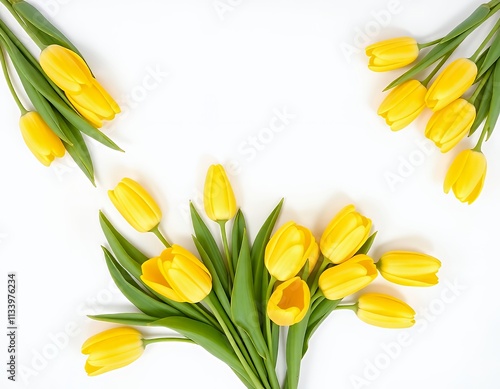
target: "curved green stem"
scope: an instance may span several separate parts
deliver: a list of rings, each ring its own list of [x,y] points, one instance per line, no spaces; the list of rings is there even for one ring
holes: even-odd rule
[[[474,104],[476,99],[488,81],[489,78],[492,71],[493,67],[490,67],[490,68],[484,75],[476,88],[476,89],[469,99],[468,98],[469,103]]]
[[[475,63],[477,59],[480,54],[489,42],[500,27],[500,19],[499,19],[487,36],[475,52],[469,59]]]
[[[419,42],[418,47],[419,49],[423,49],[437,44],[443,39],[441,38],[435,40],[433,41],[429,41],[431,42],[420,44]]]
[[[230,283],[229,287],[230,291],[232,288],[232,284],[234,280],[235,271],[234,270],[232,261],[230,255],[227,235],[226,230],[226,225],[227,221],[218,221],[217,223],[219,224],[221,233],[222,241],[223,243],[226,260],[226,265],[229,276]]]
[[[271,360],[274,362],[276,358],[275,357],[273,351],[272,333],[271,328],[271,322],[269,317],[266,312],[265,317],[266,339]],[[267,289],[265,299],[265,301],[266,307],[269,300],[276,282],[277,281],[275,277],[271,277]]]
[[[256,389],[264,389],[264,387],[247,360],[242,353],[242,352],[235,339],[233,332],[230,327],[232,327],[231,323],[225,320],[223,316],[224,312],[220,312],[212,300],[213,296],[211,293],[208,298],[204,300],[211,309],[214,315],[219,322],[227,338],[235,353],[247,374],[250,380]]]
[[[486,136],[487,135],[489,131],[489,128],[486,124],[483,128],[483,129],[476,145],[472,150],[479,152],[482,152],[481,148]]]
[[[179,342],[197,344],[191,340],[191,339],[186,338],[172,337],[163,337],[163,338],[143,339],[142,338],[144,346],[148,346],[150,344],[164,342]]]
[[[11,2],[6,0],[0,0],[0,4],[1,2],[9,11],[16,20],[30,37],[37,45],[40,49],[44,49],[46,46],[38,37],[33,31],[30,27],[30,25],[23,20],[16,11],[13,7]]]
[[[6,58],[3,51],[3,45],[0,45],[0,60],[4,76],[10,91],[16,103],[20,110],[22,115],[26,114],[28,112],[20,100],[16,92],[9,74]],[[3,43],[3,38],[2,41]]]
[[[446,54],[433,70],[421,83],[423,86],[427,87],[428,84],[437,73],[439,71],[449,58],[451,56],[452,52],[450,52]]]
[[[168,248],[172,247],[171,246],[171,245],[163,235],[159,229],[159,224],[151,230],[149,231],[156,235],[161,242]]]

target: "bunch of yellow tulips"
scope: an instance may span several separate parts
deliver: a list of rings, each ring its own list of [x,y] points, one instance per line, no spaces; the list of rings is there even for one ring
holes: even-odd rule
[[[66,150],[89,179],[94,183],[94,169],[91,157],[82,134],[93,138],[112,149],[121,149],[98,129],[103,126],[103,120],[112,120],[121,111],[118,105],[96,79],[74,45],[33,6],[23,0],[0,0],[41,50],[38,60],[4,22],[0,18],[0,60],[5,78],[11,93],[20,111],[20,127],[22,136],[30,151],[43,165],[48,166],[57,158],[64,157]],[[18,75],[26,96],[20,97],[13,83],[8,64],[9,58]],[[32,107],[27,107],[22,103],[22,99],[30,101]]]
[[[125,296],[142,313],[119,313],[95,315],[93,319],[121,324],[127,326],[109,329],[88,339],[81,350],[88,356],[85,369],[92,376],[125,366],[141,356],[146,346],[152,343],[178,341],[196,343],[226,363],[249,389],[298,389],[301,362],[311,337],[327,316],[336,310],[347,309],[354,311],[361,320],[369,324],[386,328],[406,328],[415,324],[415,311],[406,303],[394,297],[378,293],[364,293],[357,297],[352,296],[374,281],[378,274],[392,283],[409,286],[432,286],[438,283],[437,273],[441,265],[440,260],[425,254],[407,251],[392,251],[385,254],[376,262],[368,254],[376,235],[372,230],[372,221],[358,212],[353,205],[345,206],[327,225],[318,242],[311,230],[292,221],[286,222],[273,233],[282,205],[282,200],[263,224],[253,243],[249,241],[244,215],[239,209],[227,175],[222,165],[212,165],[207,172],[204,193],[205,215],[220,226],[220,241],[214,237],[195,207],[191,203],[191,213],[194,231],[193,239],[197,254],[177,244],[170,244],[160,230],[162,212],[153,197],[138,182],[124,177],[109,194],[111,201],[122,216],[139,232],[155,234],[166,247],[163,251],[150,259],[118,232],[104,215],[100,213],[100,223],[111,250],[103,247],[108,268],[114,281]],[[165,327],[180,333],[175,337],[148,338],[130,325]],[[281,328],[288,327],[285,349],[287,372],[285,377],[278,377],[276,370]]]
[[[483,188],[487,167],[486,159],[482,151],[483,142],[489,138],[494,129],[500,113],[500,90],[497,85],[500,78],[500,19],[496,23],[482,43],[469,58],[459,58],[454,60],[441,70],[458,46],[473,32],[487,20],[492,17],[498,18],[497,13],[500,9],[500,0],[494,0],[480,6],[465,20],[444,37],[428,43],[420,44],[412,37],[401,37],[372,44],[366,48],[370,69],[377,72],[389,71],[406,66],[417,60],[421,51],[427,48],[432,47],[416,64],[390,84],[385,90],[392,89],[380,106],[378,113],[383,118],[393,131],[399,131],[416,119],[426,107],[434,112],[427,124],[424,135],[429,139],[444,153],[453,149],[467,136],[472,136],[480,126],[484,124],[475,148],[460,151],[451,165],[444,181],[444,190],[447,194],[451,189],[460,201],[470,204],[476,200]],[[438,62],[423,80],[415,79],[416,76]],[[468,97],[463,96],[474,87]]]

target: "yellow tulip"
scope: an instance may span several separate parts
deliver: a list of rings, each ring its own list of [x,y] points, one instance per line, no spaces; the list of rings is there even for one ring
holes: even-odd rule
[[[476,115],[476,110],[474,106],[464,99],[461,98],[454,101],[441,110],[434,113],[428,123],[425,132],[425,136],[434,142],[443,153],[447,152],[457,145],[468,133],[474,122]]]
[[[50,45],[41,52],[40,59],[40,64],[47,76],[60,88],[66,93],[66,95],[77,111],[85,118],[96,127],[102,127],[104,120],[112,120],[120,110],[119,106],[93,76],[89,68],[83,59],[73,51],[58,45]]]
[[[415,322],[415,311],[406,303],[394,297],[388,295],[373,293],[369,293],[361,296],[358,301],[357,306],[357,316],[363,321],[371,325],[387,328],[407,328],[412,326]]]
[[[271,238],[265,249],[265,265],[271,275],[278,280],[285,281],[295,276],[302,268],[309,258],[309,269],[311,272],[317,261],[319,254],[318,246],[310,230],[291,221],[279,228]]]
[[[361,254],[355,256],[348,260],[340,264],[325,270],[321,275],[319,279],[319,286],[325,297],[330,300],[339,300],[362,289],[371,283],[377,276],[377,270],[375,265],[373,259],[366,255]]]
[[[85,366],[85,370],[89,376],[95,376],[116,369],[123,367],[131,363],[140,357],[144,350],[144,345],[141,333],[133,328],[127,327],[118,327],[100,333],[89,338],[82,346],[81,352],[88,356]]]
[[[403,67],[411,63],[416,60],[419,54],[419,49],[417,41],[410,37],[401,37],[382,41],[380,41],[365,48],[366,54],[369,58],[369,63],[368,67],[373,71],[380,72],[389,71]]]
[[[422,112],[425,107],[425,95],[427,91],[426,87],[416,80],[410,80],[394,88],[383,101],[378,110],[378,115],[384,118],[386,122],[394,132],[402,129],[408,125]]]
[[[212,278],[208,270],[203,263],[199,260],[191,253],[183,247],[175,244],[171,247],[164,250],[159,257],[152,258],[146,261],[142,265],[142,271],[141,280],[154,291],[174,301],[181,302],[197,303],[204,299],[210,292],[212,288]]]
[[[437,259],[431,256],[422,253],[403,251],[392,251],[384,254],[376,265],[382,276],[389,281],[398,284],[408,286],[431,286],[438,284],[438,278],[436,274],[441,266],[441,262]]]
[[[299,277],[295,277],[277,286],[270,298],[267,307],[267,313],[271,321],[280,326],[290,326],[299,322],[304,318],[309,308],[310,302],[310,291],[306,282]]]
[[[454,61],[445,68],[436,79],[430,87],[426,95],[425,100],[428,107],[435,111],[440,110],[464,94],[474,82],[477,75],[477,65],[472,61],[465,58],[461,58]]]
[[[37,159],[45,166],[49,166],[56,157],[63,157],[65,153],[65,148],[61,140],[49,127],[38,112],[31,111],[21,116],[19,124],[20,126],[22,136],[27,146]]]
[[[460,152],[452,163],[447,173],[444,183],[444,192],[447,193],[452,189],[457,199],[461,201],[470,204],[474,202],[480,194],[483,187],[487,169],[487,162],[483,152],[472,150],[464,150]]]
[[[348,205],[339,212],[331,221],[325,230],[320,241],[320,249],[324,256],[334,264],[342,263],[352,257],[361,247],[369,237],[372,223],[370,219],[363,216],[355,211],[354,205]]]
[[[126,220],[130,224],[139,232],[147,232],[152,230],[157,227],[161,220],[162,216],[161,210],[157,204],[147,191],[137,182],[129,178],[123,178],[113,190],[107,191],[112,202],[117,209]]]
[[[204,205],[207,216],[212,220],[217,221],[226,221],[231,219],[235,216],[237,209],[235,197],[230,183],[226,173],[222,165],[211,165],[207,173],[204,190]]]

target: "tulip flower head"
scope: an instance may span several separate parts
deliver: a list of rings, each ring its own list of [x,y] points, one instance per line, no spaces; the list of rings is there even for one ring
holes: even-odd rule
[[[339,300],[362,289],[371,283],[377,276],[377,270],[375,265],[373,259],[366,255],[361,254],[355,256],[348,260],[340,264],[325,270],[321,275],[319,279],[319,286],[325,297],[330,300]]]
[[[365,50],[367,56],[370,57],[368,66],[370,70],[378,72],[385,72],[403,67],[415,61],[419,54],[419,49],[417,41],[410,37],[402,37],[381,41],[368,46]]]
[[[81,352],[88,356],[85,366],[85,370],[89,376],[94,376],[102,374],[109,371],[123,367],[131,363],[140,357],[144,350],[144,345],[141,333],[133,328],[127,327],[118,327],[100,333],[89,338],[82,346]]]
[[[226,173],[222,165],[211,165],[207,173],[204,191],[204,205],[207,216],[212,220],[217,221],[226,221],[232,219],[235,215],[237,211],[236,200],[230,183]]]
[[[308,311],[310,303],[310,291],[306,282],[299,277],[295,277],[277,286],[275,290],[270,297],[267,307],[267,313],[271,321],[280,326],[290,326],[299,322],[303,319]]]
[[[452,189],[457,199],[465,203],[472,204],[480,194],[483,187],[487,169],[487,162],[485,156],[481,151],[471,150],[464,150],[457,155],[450,167],[444,180],[444,192],[447,193]]]
[[[160,222],[162,217],[162,213],[158,205],[148,192],[137,182],[129,178],[123,178],[113,190],[108,191],[109,197],[114,205],[124,218],[139,232],[148,232],[157,227]]]
[[[428,123],[425,132],[425,136],[434,142],[443,153],[447,152],[457,145],[468,133],[473,124],[476,117],[476,110],[473,104],[461,98],[454,101],[441,110],[434,113]]]
[[[438,283],[437,273],[442,263],[437,259],[428,255],[420,253],[403,251],[393,251],[385,253],[377,263],[377,267],[384,278],[391,282],[406,286],[432,286]]]
[[[361,296],[358,301],[357,306],[357,315],[360,319],[368,324],[385,328],[407,328],[412,326],[415,322],[415,311],[406,303],[394,297],[382,294],[373,293],[369,293]]]
[[[40,59],[40,65],[49,78],[60,88],[64,91],[66,95],[77,111],[93,125],[98,128],[103,126],[103,120],[112,120],[120,110],[119,106],[94,77],[86,63],[77,53],[62,46],[53,44],[47,47],[41,52]]]
[[[152,258],[146,261],[142,265],[142,271],[141,280],[149,287],[156,292],[176,302],[182,302],[197,303],[207,297],[212,288],[212,278],[208,270],[203,263],[199,260],[191,253],[183,247],[174,244],[172,247],[165,249],[159,257]]]
[[[63,157],[65,153],[65,148],[61,140],[49,127],[38,112],[30,111],[21,116],[19,124],[20,126],[22,136],[27,146],[34,155],[43,165],[48,166],[52,163],[55,158]]]
[[[280,227],[272,237],[266,247],[264,260],[266,267],[271,275],[278,280],[285,281],[295,276],[302,268],[308,259],[310,272],[314,267],[319,255],[318,246],[310,230],[291,221]]]
[[[370,219],[363,216],[355,210],[354,205],[348,205],[339,212],[331,221],[325,230],[320,241],[320,249],[324,256],[334,264],[342,263],[352,257],[361,247],[366,241],[370,234],[372,223]]]
[[[464,94],[472,85],[476,78],[478,69],[474,62],[465,58],[461,58],[454,61],[443,70],[430,87],[426,95],[425,100],[428,107],[434,111],[439,111]]]
[[[424,100],[427,90],[425,86],[420,82],[416,80],[410,80],[396,87],[389,93],[380,106],[377,114],[384,118],[386,122],[390,127],[392,131],[399,131],[408,125],[422,112],[425,107],[425,100]]]

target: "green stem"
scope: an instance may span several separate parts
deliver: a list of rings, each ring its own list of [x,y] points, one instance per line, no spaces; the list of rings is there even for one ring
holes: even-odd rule
[[[493,68],[494,67],[490,67],[490,68],[484,75],[476,88],[476,89],[469,99],[468,98],[469,103],[474,104],[476,99],[479,95],[481,91],[487,83]]]
[[[0,59],[3,72],[6,81],[10,91],[16,103],[20,110],[22,115],[26,114],[28,112],[20,100],[16,92],[9,74],[6,58],[3,51],[3,45],[0,45]]]
[[[240,348],[237,344],[234,336],[230,328],[232,325],[222,316],[220,311],[217,308],[213,303],[212,298],[212,293],[205,301],[212,311],[215,316],[219,322],[225,334],[235,353],[247,374],[250,380],[256,389],[264,389],[262,384],[252,368],[249,364],[246,358],[244,357]],[[222,313],[224,313],[223,309]]]
[[[489,42],[500,27],[500,19],[499,19],[492,29],[473,55],[469,58],[471,61],[476,62],[477,58]]]
[[[451,56],[452,52],[448,52],[450,53],[447,53],[433,70],[425,79],[421,82],[423,86],[427,87],[428,84],[431,80],[437,73],[439,71],[449,58]]]
[[[161,242],[168,248],[172,247],[171,246],[171,245],[163,235],[159,229],[159,224],[151,230],[149,231],[156,235]]]
[[[484,126],[479,139],[476,145],[472,150],[479,152],[482,152],[481,148],[485,138],[489,131],[489,127],[486,125]]]
[[[1,2],[9,11],[16,20],[30,37],[37,45],[39,48],[43,50],[46,46],[38,37],[33,31],[30,27],[30,25],[23,20],[15,10],[10,2],[6,0],[0,0],[0,4]]]
[[[420,50],[434,45],[438,43],[443,39],[441,38],[440,38],[433,41],[427,43],[419,44],[418,43],[418,47]]]
[[[310,286],[310,291],[313,296],[315,295],[317,290],[318,290],[318,286],[319,278],[323,272],[328,266],[331,262],[327,259],[325,257],[321,256],[319,260],[321,260],[322,261],[320,265],[318,266],[316,270],[311,276],[313,276],[313,281]]]
[[[266,312],[265,318],[266,336],[266,337],[270,358],[273,362],[274,364],[275,358],[273,351],[272,333],[271,328],[271,322],[269,317]],[[271,277],[266,292],[265,301],[266,307],[269,300],[276,282],[277,281],[275,277]]]
[[[229,288],[231,291],[233,280],[234,282],[234,276],[235,274],[232,261],[230,255],[228,242],[226,230],[226,225],[227,221],[218,221],[217,223],[219,224],[221,233],[222,241],[223,243],[226,260],[226,268],[228,272],[229,278],[230,283]]]
[[[193,307],[208,320],[211,324],[215,326],[216,328],[221,329],[221,328],[218,322],[215,318],[210,311],[209,311],[200,303],[196,304],[192,304]]]
[[[346,309],[351,310],[355,312],[356,312],[358,308],[358,304],[356,302],[355,304],[345,305],[338,305],[335,309],[335,310]]]
[[[196,344],[191,339],[175,337],[165,337],[163,338],[143,339],[144,346],[148,346],[149,344],[163,342],[180,342]]]

